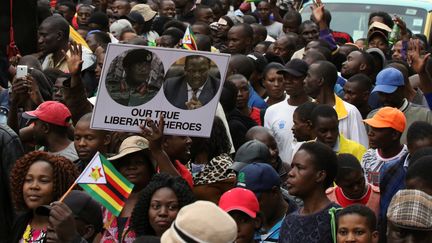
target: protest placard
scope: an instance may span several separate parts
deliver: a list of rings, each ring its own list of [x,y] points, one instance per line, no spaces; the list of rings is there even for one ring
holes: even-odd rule
[[[115,131],[140,132],[139,124],[146,124],[146,118],[150,118],[158,124],[161,115],[165,116],[165,134],[202,137],[209,137],[211,132],[214,117],[227,70],[230,56],[226,54],[184,50],[120,44],[109,44],[107,49],[91,123],[91,128]]]

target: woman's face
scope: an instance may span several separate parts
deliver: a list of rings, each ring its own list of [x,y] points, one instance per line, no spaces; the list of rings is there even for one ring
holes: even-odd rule
[[[30,166],[28,171],[24,178],[23,189],[23,197],[25,203],[29,209],[35,209],[42,205],[46,205],[52,202],[53,198],[54,187],[53,178],[53,168],[48,162],[44,161],[36,161]]]
[[[277,74],[278,69],[270,69],[265,76],[263,84],[266,90],[269,97],[276,99],[280,99],[283,97],[284,93],[284,80],[283,75],[279,74]]]
[[[178,199],[174,191],[167,187],[163,187],[165,188],[161,188],[154,192],[150,202],[149,213],[148,211],[149,217],[149,221],[151,226],[154,230],[157,236],[161,236],[171,225],[175,219],[179,210],[180,210],[179,205]]]
[[[116,161],[120,172],[128,180],[135,185],[135,189],[139,190],[145,187],[149,182],[151,178],[154,173],[151,163],[148,158],[144,153],[140,152],[136,152],[119,159],[122,161]]]
[[[289,193],[302,199],[306,196],[317,187],[317,177],[318,172],[313,163],[313,157],[305,150],[299,150],[294,156],[291,165],[291,169],[288,174],[287,185]]]

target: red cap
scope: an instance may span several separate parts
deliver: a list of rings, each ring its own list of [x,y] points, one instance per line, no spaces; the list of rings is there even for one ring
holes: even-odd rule
[[[55,101],[46,101],[39,105],[36,110],[24,112],[22,117],[29,119],[38,119],[48,123],[60,126],[64,126],[66,127],[70,125],[69,121],[71,117],[71,114],[68,108],[63,104],[59,102]]]
[[[243,212],[253,218],[256,218],[256,215],[259,211],[259,204],[257,199],[254,193],[248,189],[242,188],[235,188],[224,193],[221,197],[219,201],[219,207],[226,212],[229,212],[234,210],[238,210]]]

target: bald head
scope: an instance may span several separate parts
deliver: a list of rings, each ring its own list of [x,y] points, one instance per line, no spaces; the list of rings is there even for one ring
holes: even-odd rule
[[[257,140],[263,143],[268,147],[271,157],[270,161],[268,161],[276,170],[277,166],[279,157],[279,151],[277,147],[277,144],[273,136],[268,128],[263,127],[259,126],[256,126],[249,129],[245,136],[247,140]]]
[[[245,136],[247,140],[251,140],[255,139],[260,140],[256,137],[271,136],[273,136],[272,135],[269,129],[264,127],[258,126],[256,126],[249,129]]]
[[[64,40],[68,41],[69,39],[69,24],[64,18],[60,16],[55,15],[47,18],[41,23],[41,26],[44,25],[50,28],[51,31],[56,32],[60,32],[62,35],[62,40]]]
[[[324,55],[320,52],[316,50],[308,50],[305,54],[302,59],[309,65],[310,65],[318,61],[325,61],[326,59]]]
[[[69,39],[69,24],[63,17],[59,16],[50,16],[43,21],[39,27],[38,32],[38,49],[46,55],[52,53],[58,52],[62,50],[67,48],[67,46]]]
[[[253,42],[254,32],[251,26],[247,24],[241,23],[243,24],[238,24],[233,26],[228,32],[227,37],[228,41],[227,44],[228,48],[228,52],[232,54],[248,54],[252,48]]]

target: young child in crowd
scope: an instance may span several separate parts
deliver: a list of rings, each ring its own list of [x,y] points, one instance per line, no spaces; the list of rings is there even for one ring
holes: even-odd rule
[[[46,240],[47,228],[49,225],[48,216],[43,216],[36,213],[36,209],[43,205],[48,205],[52,202],[60,199],[73,183],[78,176],[78,172],[73,163],[69,160],[61,156],[55,156],[42,151],[33,151],[18,159],[11,171],[11,180],[12,196],[16,210],[23,212],[18,215],[12,228],[12,234],[8,242],[16,243],[21,242],[43,242]]]
[[[374,212],[366,206],[355,204],[345,208],[338,212],[336,224],[337,224],[337,243],[346,243],[350,242],[363,243],[377,243],[378,241],[377,221]]]
[[[346,138],[343,134],[339,132],[339,124],[338,115],[334,108],[328,105],[317,105],[312,112],[311,116],[312,124],[313,131],[316,136],[316,140],[325,144],[332,148],[334,152],[338,154],[343,153],[348,153],[354,155],[359,161],[367,150],[364,146],[352,140]]]
[[[331,224],[331,213],[335,213],[335,209],[341,207],[328,199],[325,193],[326,189],[333,183],[337,173],[337,158],[335,153],[326,145],[319,142],[307,142],[301,146],[295,155],[291,165],[291,169],[287,183],[289,193],[303,200],[304,206],[286,216],[281,227],[279,242],[286,242],[333,243]]]
[[[365,180],[364,174],[359,161],[351,154],[338,154],[338,172],[335,181],[337,186],[327,189],[326,194],[329,199],[343,207],[346,207],[355,204],[360,204],[369,207],[375,214],[378,218],[380,195],[379,188],[368,183]]]

